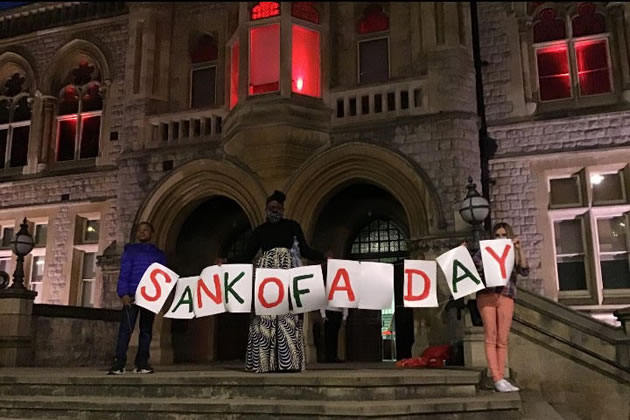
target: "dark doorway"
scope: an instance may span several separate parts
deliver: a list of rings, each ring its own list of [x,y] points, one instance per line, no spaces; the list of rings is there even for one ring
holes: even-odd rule
[[[393,263],[402,262],[408,254],[407,245],[408,230],[406,226],[406,214],[400,203],[390,194],[381,188],[365,183],[356,183],[337,192],[328,202],[321,212],[315,228],[314,245],[320,249],[331,249],[337,258],[365,261],[375,261]],[[382,311],[351,309],[347,322],[346,333],[346,350],[345,361],[378,361],[395,359],[396,351],[396,320],[394,316],[394,301],[391,309]],[[395,283],[402,283],[402,270],[395,270]],[[413,341],[413,337],[406,337],[407,341]]]
[[[236,202],[226,197],[215,196],[199,204],[185,220],[177,236],[173,268],[182,277],[198,275],[207,266],[212,265],[219,254],[224,254],[225,248],[234,242],[234,238],[251,229],[247,216]],[[212,316],[189,320],[172,320],[172,341],[175,362],[205,362],[213,360],[227,360],[244,359],[245,355],[249,314],[238,314],[227,313],[216,316]]]

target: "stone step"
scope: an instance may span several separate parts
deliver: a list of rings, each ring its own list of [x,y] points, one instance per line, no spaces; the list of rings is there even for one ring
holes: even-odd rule
[[[138,375],[130,373],[118,376],[109,376],[91,371],[84,371],[79,375],[68,376],[50,375],[0,375],[0,395],[9,396],[29,395],[36,396],[81,397],[126,397],[139,398],[150,397],[209,398],[230,399],[251,398],[311,400],[341,401],[346,400],[364,401],[377,400],[404,400],[430,397],[475,396],[480,372],[474,371],[443,369],[428,369],[423,371],[393,370],[353,371],[309,371],[296,374],[253,374],[239,371],[161,372],[151,375]]]
[[[120,420],[146,418],[157,420],[245,419],[308,418],[326,419],[338,418],[398,418],[403,419],[422,418],[439,420],[456,419],[480,420],[485,419],[507,420],[518,419],[521,402],[518,393],[504,393],[480,392],[477,396],[467,397],[462,396],[454,397],[429,398],[401,401],[303,401],[288,399],[229,399],[145,398],[96,397],[14,396],[0,396],[0,416],[9,418],[48,419],[79,419]]]

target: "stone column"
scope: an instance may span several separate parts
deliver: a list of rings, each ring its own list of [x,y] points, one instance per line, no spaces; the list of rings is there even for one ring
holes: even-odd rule
[[[116,292],[118,279],[120,268],[120,260],[122,251],[118,246],[116,241],[114,241],[103,251],[103,255],[97,256],[97,266],[101,268],[102,278],[102,294],[101,307],[117,309],[120,307],[120,300]]]
[[[40,153],[38,157],[38,171],[44,170],[47,166],[49,161],[49,154],[54,156],[55,150],[55,142],[50,140],[54,137],[53,130],[53,120],[54,110],[56,103],[56,98],[51,96],[42,96],[41,100],[42,104],[42,119],[41,142]]]
[[[33,350],[32,313],[33,303],[37,293],[26,289],[15,289],[9,288],[0,291],[0,367],[28,366],[32,363],[33,357]]]

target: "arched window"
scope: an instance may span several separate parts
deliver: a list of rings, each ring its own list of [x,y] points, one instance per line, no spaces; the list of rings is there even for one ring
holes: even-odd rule
[[[380,5],[374,4],[366,7],[359,21],[357,30],[359,35],[358,48],[359,59],[358,62],[359,66],[358,73],[359,84],[386,82],[389,78],[389,18],[383,11]]]
[[[14,73],[9,79],[4,81],[0,95],[0,168],[21,167],[27,165],[29,135],[30,137],[31,108],[28,94],[25,90],[25,85],[26,77],[18,73]]]
[[[71,73],[71,82],[61,89],[58,98],[57,127],[57,161],[66,161],[79,159],[96,158],[99,153],[101,122],[103,103],[98,73],[88,61],[82,60],[76,68]]]
[[[280,15],[280,6],[278,2],[260,2],[252,8],[251,15],[251,20],[257,20],[271,17]]]
[[[225,248],[227,250],[222,254],[225,254],[229,262],[234,261],[239,261],[244,259],[249,240],[253,232],[254,231],[248,230],[241,233],[231,240]]]
[[[579,5],[572,16],[569,11],[554,7],[545,7],[537,13],[533,26],[534,47],[536,52],[537,73],[540,101],[549,101],[569,99],[608,93],[612,92],[612,80],[608,36],[606,29],[605,17],[597,11],[595,4],[586,2]],[[575,85],[579,86],[577,92],[572,91]],[[571,22],[568,29],[564,22]]]
[[[200,36],[190,54],[191,62],[191,80],[190,107],[194,108],[216,104],[216,87],[217,65],[218,48],[214,38],[206,33]]]
[[[319,13],[315,7],[313,6],[313,2],[292,2],[291,7],[291,12],[292,16],[303,20],[311,22],[315,24],[319,24]]]
[[[393,263],[403,259],[408,253],[406,237],[402,230],[397,227],[393,222],[383,219],[376,219],[361,229],[351,244],[350,253],[350,259],[362,261],[368,260],[373,261]]]

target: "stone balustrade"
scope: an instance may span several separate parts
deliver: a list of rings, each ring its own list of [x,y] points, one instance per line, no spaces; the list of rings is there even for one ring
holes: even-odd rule
[[[152,147],[177,144],[204,139],[216,138],[221,135],[222,129],[223,121],[227,113],[223,108],[211,108],[213,109],[194,110],[190,110],[174,113],[168,113],[150,116],[146,119],[149,126],[147,144]]]
[[[426,92],[426,80],[420,79],[412,79],[383,84],[379,84],[348,90],[331,91],[331,105],[333,109],[332,120],[332,126],[339,126],[361,122],[391,119],[392,117],[422,115],[429,113],[428,99]]]

